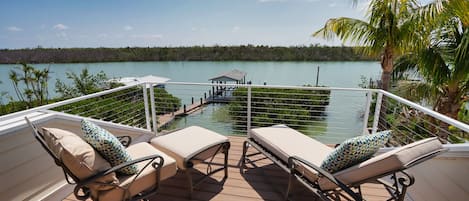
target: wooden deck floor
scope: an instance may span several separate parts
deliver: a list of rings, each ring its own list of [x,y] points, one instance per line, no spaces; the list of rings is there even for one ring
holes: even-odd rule
[[[223,176],[223,172],[219,172],[199,185],[195,190],[193,194],[192,200],[209,201],[207,200],[220,201],[237,201],[241,200],[252,201],[267,200],[272,201],[283,200],[283,196],[288,182],[288,174],[275,165],[268,159],[258,161],[253,164],[248,164],[248,169],[245,170],[244,174],[241,175],[239,165],[242,152],[242,144],[245,138],[230,136],[231,146],[229,153],[229,174],[228,179],[224,182],[220,182]],[[173,178],[163,181],[158,194],[149,200],[153,201],[183,201],[188,200],[185,175],[179,173]],[[387,200],[387,191],[378,184],[365,184],[362,189],[365,199],[370,201]],[[298,183],[294,188],[293,196],[291,200],[315,200],[314,194]],[[219,154],[213,161],[221,164],[223,160],[223,156]],[[205,165],[201,165],[197,167],[199,171],[205,172]],[[71,194],[66,200],[71,201],[77,200]],[[253,148],[250,152],[254,152]]]

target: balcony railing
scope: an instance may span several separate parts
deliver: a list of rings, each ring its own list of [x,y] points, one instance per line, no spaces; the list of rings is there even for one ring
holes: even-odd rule
[[[372,133],[386,129],[393,129],[394,137],[390,144],[396,146],[406,144],[425,137],[436,136],[447,143],[464,143],[468,137],[469,125],[447,117],[428,108],[409,101],[385,91],[373,89],[314,87],[219,84],[187,83],[170,82],[165,84],[165,89],[156,88],[156,83],[145,83],[122,87],[63,101],[0,117],[0,122],[31,112],[43,112],[50,113],[59,112],[87,117],[149,130],[155,133],[164,130],[187,126],[188,122],[213,129],[228,135],[237,134],[246,135],[249,128],[279,124],[285,124],[326,143],[339,143],[345,139],[362,134]],[[202,108],[213,107],[210,112]]]

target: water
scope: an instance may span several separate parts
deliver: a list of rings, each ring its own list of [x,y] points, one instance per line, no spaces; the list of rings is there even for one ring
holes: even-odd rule
[[[153,75],[171,78],[175,82],[191,82],[208,83],[210,78],[234,69],[238,69],[247,73],[246,79],[254,84],[285,85],[301,86],[307,84],[315,85],[318,65],[320,69],[318,84],[322,86],[356,88],[361,82],[361,76],[379,78],[380,72],[380,66],[378,62],[240,62],[235,61],[231,62],[131,62],[97,63],[51,64],[33,64],[34,67],[40,69],[49,67],[51,72],[50,77],[49,90],[52,97],[56,96],[54,91],[56,78],[66,82],[66,72],[74,72],[79,75],[83,68],[88,68],[91,73],[95,74],[100,71],[104,71],[109,78],[130,77]],[[327,142],[333,142],[347,138],[360,132],[362,128],[362,122],[359,118],[359,112],[364,109],[360,107],[364,102],[364,96],[349,92],[333,91],[331,98],[330,107],[327,108],[328,118],[325,123],[329,126],[326,131],[317,136]],[[177,126],[202,125],[222,133],[232,133],[229,123],[221,123],[211,119],[212,113],[222,106],[214,105],[205,108],[201,111],[187,117],[176,122]],[[13,87],[8,77],[9,71],[18,65],[0,65],[0,80],[4,83],[0,84],[0,92],[6,92],[11,96],[16,96]],[[169,92],[177,92],[177,86],[166,86]],[[184,104],[188,102],[187,97],[182,97]],[[2,102],[8,101],[4,96]]]

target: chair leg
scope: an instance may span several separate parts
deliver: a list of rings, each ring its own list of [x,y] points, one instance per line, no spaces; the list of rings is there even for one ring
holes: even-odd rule
[[[288,200],[291,189],[293,184],[294,176],[295,175],[291,174],[289,176],[289,180],[287,188],[284,199],[286,201]]]
[[[193,189],[193,181],[191,172],[191,168],[189,168],[184,171],[186,175],[188,182],[189,196],[188,194],[189,199],[192,199]]]
[[[244,171],[246,160],[246,155],[248,147],[248,141],[244,141],[243,146],[243,152],[241,157],[240,172],[243,173]]]
[[[223,145],[225,146],[224,155],[225,155],[224,162],[224,172],[225,174],[224,179],[227,179],[228,177],[228,163],[229,147],[230,149],[229,145]]]

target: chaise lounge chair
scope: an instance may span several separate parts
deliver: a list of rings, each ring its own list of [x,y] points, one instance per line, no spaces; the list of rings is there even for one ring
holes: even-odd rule
[[[95,133],[99,136],[90,135],[92,138],[96,137],[101,138],[107,135],[113,135],[98,126],[86,120],[82,120],[82,128],[85,132],[84,138],[68,131],[56,128],[44,128],[39,129],[26,118],[26,120],[33,130],[33,134],[57,165],[63,169],[68,184],[76,184],[74,194],[78,199],[83,200],[90,198],[94,200],[138,200],[147,198],[155,194],[161,181],[175,175],[178,169],[186,173],[188,181],[189,197],[192,196],[193,188],[199,184],[205,179],[217,172],[224,170],[225,175],[223,181],[228,177],[228,151],[230,147],[230,143],[227,137],[201,127],[193,126],[152,138],[150,143],[143,142],[130,145],[132,139],[128,136],[118,137],[121,144],[126,147],[124,152],[128,152],[132,160],[112,167],[112,160],[122,153],[118,150],[108,151],[115,148],[106,147],[104,151],[112,156],[107,156],[93,142],[100,141],[96,144],[113,144],[109,139],[88,140],[85,133]],[[195,165],[201,163],[207,164],[207,172],[199,181],[193,182],[192,173]],[[223,168],[212,169],[212,160],[219,152],[225,155]],[[125,174],[126,170],[131,172],[132,168],[139,169],[129,174]],[[132,167],[135,163],[138,167]]]
[[[175,175],[177,170],[176,163],[174,159],[145,142],[130,145],[130,137],[126,137],[122,138],[123,145],[127,145],[125,149],[133,160],[121,164],[113,167],[92,147],[79,136],[74,133],[64,130],[56,128],[47,128],[43,127],[39,129],[26,118],[25,118],[32,129],[35,137],[50,156],[53,158],[56,165],[62,168],[67,182],[70,184],[75,185],[73,193],[77,199],[82,200],[88,199],[104,201],[129,200],[142,200],[154,195],[157,191],[161,181]],[[136,173],[129,175],[119,173],[119,171],[132,166],[136,168]]]
[[[311,190],[320,198],[324,200],[338,200],[342,198],[356,200],[363,200],[360,186],[365,183],[376,182],[383,184],[390,194],[390,200],[404,200],[407,188],[414,183],[414,178],[404,170],[438,155],[445,150],[437,138],[429,138],[412,143],[374,157],[368,159],[364,158],[355,164],[349,164],[344,168],[331,173],[322,168],[325,163],[331,162],[336,164],[343,163],[343,159],[348,160],[348,155],[353,155],[356,147],[342,153],[340,151],[346,150],[354,140],[347,140],[335,149],[321,143],[295,130],[283,125],[251,129],[249,138],[244,142],[241,169],[246,168],[245,163],[252,162],[249,157],[259,154],[263,154],[291,175],[284,199],[289,199],[293,181],[297,180]],[[372,136],[371,144],[382,139],[387,140],[384,134]],[[247,155],[248,147],[254,148],[259,152]],[[391,182],[386,182],[383,178],[390,176]],[[362,140],[359,144],[361,148],[366,147]]]

